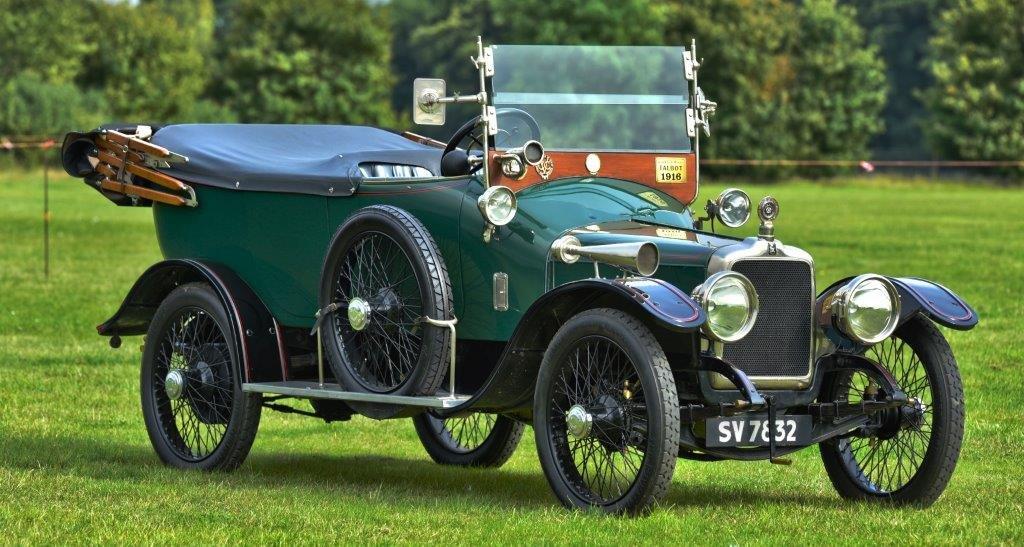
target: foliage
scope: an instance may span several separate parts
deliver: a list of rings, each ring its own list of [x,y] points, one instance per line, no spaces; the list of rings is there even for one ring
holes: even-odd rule
[[[389,63],[390,35],[388,23],[381,13],[360,0],[311,0],[298,7],[290,0],[239,0],[230,5],[224,38],[218,44],[218,56],[223,60],[215,92],[244,122],[338,123],[390,125],[394,120],[388,100],[392,85]]]
[[[928,65],[935,84],[927,91],[926,100],[932,112],[928,125],[928,132],[937,151],[944,157],[972,160],[1021,160],[1024,156],[1024,7],[1020,3],[994,0],[960,1],[941,14],[931,46]]]
[[[922,130],[929,113],[919,95],[931,85],[932,79],[925,63],[934,26],[941,9],[951,4],[951,0],[842,0],[856,8],[859,22],[866,31],[871,42],[878,46],[885,63],[889,92],[882,116],[885,122],[886,131],[876,136],[872,143],[873,157],[883,159],[926,159],[932,156]]]
[[[441,77],[447,80],[451,89],[472,93],[479,88],[475,72],[467,60],[476,54],[475,38],[482,35],[488,44],[568,44],[647,45],[660,43],[663,38],[661,30],[666,10],[662,3],[649,0],[623,0],[615,2],[568,0],[439,0],[429,3],[418,0],[395,0],[390,7],[395,36],[394,67],[399,79],[392,98],[396,110],[409,111],[411,104],[411,84],[415,77]]]
[[[82,21],[88,20],[85,5],[79,2],[68,2],[64,0],[0,0],[0,85],[26,71],[35,74],[45,81],[59,84],[73,81],[80,72],[82,59],[97,50],[97,45],[82,28]]]
[[[100,46],[95,55],[87,59],[79,84],[86,89],[94,88],[103,90],[112,115],[123,121],[143,121],[164,122],[188,117],[207,80],[206,63],[202,48],[209,40],[212,24],[184,18],[185,8],[174,11],[166,11],[160,2],[146,2],[136,6],[128,4],[90,3],[89,21],[95,25],[95,33],[103,39],[95,41]],[[194,12],[213,18],[209,0],[191,0],[197,8]]]
[[[7,81],[0,89],[0,135],[41,136],[56,136],[69,129],[95,127],[103,121],[104,113],[102,98],[99,93],[83,93],[71,83],[55,83],[44,81],[40,75],[30,72],[25,72]]]
[[[866,157],[868,140],[882,129],[879,114],[885,99],[884,71],[875,47],[866,45],[863,31],[857,26],[851,7],[837,6],[834,0],[809,0],[798,5],[780,0],[690,0],[675,2],[668,35],[670,43],[689,43],[690,38],[697,38],[699,55],[705,59],[700,71],[700,84],[713,99],[719,99],[719,111],[713,122],[714,136],[704,142],[708,157],[770,159],[783,158],[806,159],[844,158],[857,159]]]

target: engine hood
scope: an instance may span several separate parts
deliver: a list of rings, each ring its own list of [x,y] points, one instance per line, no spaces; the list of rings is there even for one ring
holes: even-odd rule
[[[598,245],[644,241],[655,243],[659,248],[662,266],[698,266],[705,269],[712,254],[718,249],[724,246],[735,244],[740,240],[692,230],[658,225],[635,220],[609,222],[584,226],[569,231],[568,233],[578,238],[582,245]]]
[[[583,246],[636,242],[652,242],[658,246],[660,257],[660,266],[652,277],[665,280],[688,292],[705,280],[709,260],[720,247],[737,244],[739,240],[687,229],[659,225],[637,220],[624,220],[585,225],[566,232],[576,237]],[[567,277],[590,276],[593,267],[592,263],[582,259],[587,264],[561,265],[557,268],[556,279],[568,282]],[[608,270],[605,275],[611,274],[613,270]]]

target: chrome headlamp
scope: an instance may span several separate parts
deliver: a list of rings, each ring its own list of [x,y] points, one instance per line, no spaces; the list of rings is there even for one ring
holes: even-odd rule
[[[759,300],[755,289],[750,281],[742,274],[732,271],[722,271],[712,275],[693,291],[693,299],[702,306],[708,318],[702,327],[704,334],[714,340],[722,342],[735,342],[746,336],[752,328],[756,320],[759,307]]]
[[[868,345],[877,343],[889,337],[896,328],[900,315],[900,300],[898,291],[888,279],[874,274],[864,274],[851,280],[832,295],[829,306],[833,324],[842,332],[859,343]]]
[[[708,212],[713,214],[721,223],[728,227],[733,228],[742,226],[749,218],[750,214],[751,204],[749,196],[741,190],[734,188],[730,188],[722,191],[714,201],[709,203],[709,208]]]
[[[481,213],[487,222],[494,226],[503,226],[512,221],[516,214],[517,210],[517,199],[513,191],[507,187],[498,185],[489,187],[482,193],[478,199],[478,207]]]

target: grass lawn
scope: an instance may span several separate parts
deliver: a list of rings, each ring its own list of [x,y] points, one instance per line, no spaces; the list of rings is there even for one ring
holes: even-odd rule
[[[869,181],[746,187],[755,200],[769,191],[783,204],[777,232],[785,242],[803,247],[815,256],[819,284],[866,271],[927,277],[954,288],[981,313],[982,323],[971,333],[945,331],[962,367],[969,420],[960,464],[945,495],[928,511],[841,502],[826,477],[815,449],[796,454],[794,464],[679,462],[666,502],[649,517],[631,520],[568,512],[555,503],[538,463],[530,430],[513,459],[500,470],[447,469],[433,464],[420,446],[409,420],[380,422],[359,418],[338,425],[265,411],[258,438],[246,463],[234,474],[185,473],[164,468],[151,450],[142,421],[138,393],[139,339],[131,338],[116,352],[93,329],[114,311],[138,274],[160,258],[148,209],[115,208],[76,180],[53,176],[52,272],[48,281],[42,278],[41,173],[0,171],[0,542],[105,542],[205,544],[226,542],[583,543],[771,544],[956,543],[1024,542],[1024,474],[1021,470],[1024,448],[1024,332],[1024,191],[981,186]],[[702,201],[720,188],[705,186]]]

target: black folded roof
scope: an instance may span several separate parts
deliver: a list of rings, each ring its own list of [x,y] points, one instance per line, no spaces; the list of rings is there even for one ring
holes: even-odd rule
[[[305,193],[323,195],[351,195],[363,178],[359,170],[359,163],[386,163],[424,167],[435,175],[439,174],[441,150],[416,143],[399,135],[377,128],[361,126],[325,125],[214,124],[185,124],[165,126],[156,131],[150,142],[187,157],[189,162],[174,164],[164,171],[183,180],[213,186],[250,190]]]

